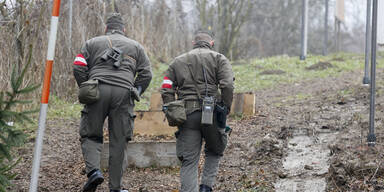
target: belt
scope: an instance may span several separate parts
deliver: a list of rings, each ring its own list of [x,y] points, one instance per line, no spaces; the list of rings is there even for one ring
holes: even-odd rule
[[[186,109],[190,109],[201,108],[201,104],[200,101],[196,100],[186,100],[185,103],[185,107]]]

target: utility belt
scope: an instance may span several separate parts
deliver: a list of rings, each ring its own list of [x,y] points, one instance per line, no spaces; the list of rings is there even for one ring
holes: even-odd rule
[[[185,100],[185,107],[187,110],[192,109],[197,109],[201,110],[201,108],[202,106],[200,101],[198,100]]]
[[[202,116],[201,123],[204,124],[209,125],[213,124],[213,117],[215,106],[215,98],[211,96],[209,97],[204,97],[200,103],[200,100],[185,101],[185,107],[186,113],[187,115],[192,113],[196,111],[200,111],[202,112]]]
[[[200,111],[202,110],[202,106],[201,101],[197,100],[185,100],[184,103],[186,114],[187,115],[188,115],[196,111]]]
[[[186,114],[190,114],[196,111],[201,111],[203,112],[202,116],[204,120],[204,118],[205,115],[205,118],[213,118],[208,116],[212,115],[216,115],[217,120],[218,124],[218,127],[223,128],[227,127],[226,126],[226,122],[227,118],[228,110],[226,107],[219,103],[214,103],[213,109],[209,112],[207,114],[207,112],[203,110],[203,106],[202,101],[196,100],[185,100],[184,102]]]

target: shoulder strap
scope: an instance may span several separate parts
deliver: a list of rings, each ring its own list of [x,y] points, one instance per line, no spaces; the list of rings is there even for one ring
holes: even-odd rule
[[[109,48],[112,48],[113,46],[111,41],[109,37],[107,35],[106,37],[109,43]]]
[[[189,70],[194,84],[198,97],[198,99],[202,100],[200,99],[202,99],[200,92],[198,88],[198,86],[193,73],[192,67],[190,61],[189,53],[187,53],[187,61],[188,61],[187,65]]]
[[[207,74],[206,67],[204,63],[205,62],[200,62],[202,66],[204,79],[205,83],[205,96],[208,97],[208,87]],[[199,58],[201,59],[201,51],[202,50],[198,49]]]

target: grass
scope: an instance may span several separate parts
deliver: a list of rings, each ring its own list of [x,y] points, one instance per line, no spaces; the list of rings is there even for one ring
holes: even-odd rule
[[[65,119],[80,118],[80,114],[83,107],[84,106],[80,104],[76,102],[77,103],[72,103],[59,99],[57,96],[51,95],[48,106],[47,119],[56,119],[58,118]]]
[[[248,92],[266,88],[271,88],[278,84],[287,83],[292,83],[319,78],[324,78],[341,74],[342,72],[346,72],[364,68],[364,56],[361,55],[341,53],[337,55],[323,56],[308,56],[306,60],[302,61],[297,57],[280,56],[260,59],[256,59],[247,64],[233,66],[233,70],[236,78],[235,85],[235,92]],[[335,66],[324,70],[308,70],[305,68],[318,63],[319,62],[327,62]],[[285,72],[284,74],[270,75],[260,75],[260,73],[269,70],[281,70]],[[383,62],[378,61],[383,65]]]

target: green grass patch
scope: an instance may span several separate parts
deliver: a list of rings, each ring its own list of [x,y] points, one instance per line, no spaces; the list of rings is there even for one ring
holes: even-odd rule
[[[347,96],[353,94],[353,91],[355,90],[348,88],[341,90],[337,93],[341,96]]]
[[[164,72],[168,69],[168,64],[161,63],[157,63],[152,65],[154,66],[152,69],[153,75],[152,80],[149,86],[142,96],[140,102],[136,102],[135,105],[135,110],[149,110],[150,100],[149,102],[152,93],[161,91],[160,90],[161,86],[164,76]]]
[[[295,95],[291,95],[282,97],[278,97],[274,100],[273,105],[277,107],[286,106],[284,105],[290,104],[291,101],[299,100],[303,100],[312,98],[314,96],[310,94],[298,93],[300,94]]]
[[[341,54],[326,56],[308,56],[306,60],[304,61],[299,60],[299,57],[278,56],[274,57],[253,60],[249,63],[241,65],[236,65],[232,67],[236,77],[235,86],[235,92],[246,92],[253,91],[265,88],[271,88],[278,84],[287,84],[317,78],[324,78],[341,74],[342,72],[346,72],[364,68],[364,55],[341,53]],[[308,70],[309,67],[319,64],[320,63],[326,63],[332,66],[321,70]],[[282,71],[285,73],[273,74],[274,71]],[[271,74],[264,74],[269,71]],[[379,62],[380,64],[384,62]]]
[[[58,96],[51,95],[48,106],[47,119],[58,119],[56,118],[65,119],[80,118],[81,110],[83,109],[83,105],[76,102],[77,103],[71,103],[63,100],[57,97]]]

